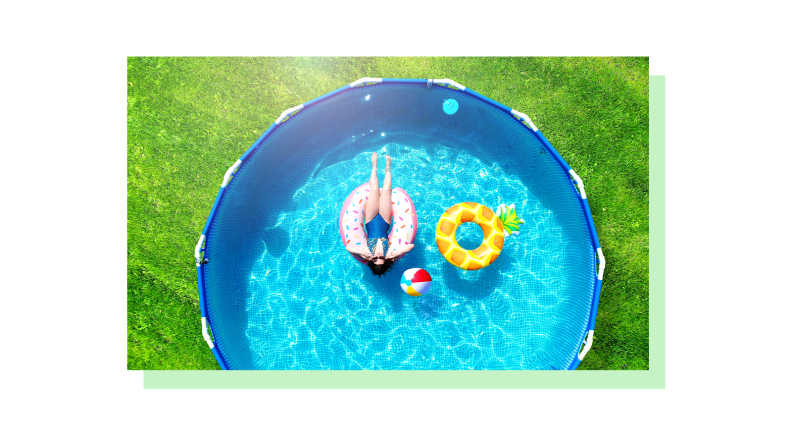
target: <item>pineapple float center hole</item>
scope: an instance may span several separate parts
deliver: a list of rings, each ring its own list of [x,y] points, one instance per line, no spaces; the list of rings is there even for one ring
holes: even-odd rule
[[[484,233],[481,227],[477,224],[473,222],[467,222],[462,224],[457,228],[456,237],[458,243],[463,250],[473,250],[479,247],[483,243],[484,237]]]

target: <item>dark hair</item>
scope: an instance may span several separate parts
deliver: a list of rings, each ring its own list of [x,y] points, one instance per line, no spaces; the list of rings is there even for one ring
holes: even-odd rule
[[[367,264],[373,274],[380,277],[387,273],[394,264],[395,263],[393,260],[385,259],[383,264],[379,265],[374,263],[373,261],[369,261]]]

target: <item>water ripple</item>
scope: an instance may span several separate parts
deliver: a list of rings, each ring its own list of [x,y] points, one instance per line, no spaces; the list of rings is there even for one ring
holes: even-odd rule
[[[564,329],[571,317],[580,317],[585,296],[577,296],[571,275],[575,252],[569,248],[564,226],[557,220],[558,208],[548,209],[546,192],[535,192],[515,175],[508,175],[498,163],[485,163],[468,153],[439,145],[421,148],[389,144],[384,148],[393,158],[394,187],[402,187],[411,195],[418,211],[419,229],[414,250],[394,266],[392,274],[378,279],[344,250],[337,229],[338,213],[347,194],[370,177],[370,151],[322,165],[290,199],[291,203],[268,230],[256,265],[251,270],[246,308],[249,316],[246,334],[258,369],[514,369],[558,367],[556,351],[569,350],[569,338],[547,335]],[[507,238],[502,256],[493,266],[474,272],[460,271],[441,258],[434,241],[434,229],[441,213],[451,205],[466,201],[478,202],[495,209],[499,203],[514,204],[525,223],[519,236]],[[430,294],[418,297],[406,296],[397,284],[403,270],[415,267],[426,268],[435,280]],[[480,232],[459,235],[475,242]]]

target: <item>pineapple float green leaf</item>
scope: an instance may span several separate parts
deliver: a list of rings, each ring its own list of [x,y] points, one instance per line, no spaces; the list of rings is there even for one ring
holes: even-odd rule
[[[505,237],[509,237],[511,235],[519,235],[520,225],[525,223],[522,219],[517,216],[514,203],[507,207],[505,204],[500,204],[496,211],[496,215],[502,222],[505,232]]]

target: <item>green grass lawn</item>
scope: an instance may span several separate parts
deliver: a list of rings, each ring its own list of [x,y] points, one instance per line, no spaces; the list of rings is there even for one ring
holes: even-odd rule
[[[649,368],[649,60],[645,58],[129,58],[128,67],[128,369],[220,369],[201,335],[194,250],[226,171],[277,118],[281,112],[364,77],[413,78],[449,78],[492,99],[527,114],[584,182],[592,213],[607,262],[593,346],[578,369],[640,370]]]

